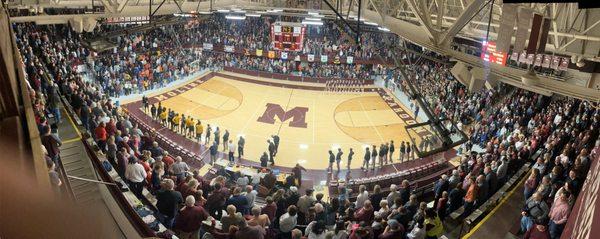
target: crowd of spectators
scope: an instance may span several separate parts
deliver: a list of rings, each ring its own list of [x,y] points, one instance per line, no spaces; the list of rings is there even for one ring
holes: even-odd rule
[[[266,52],[272,48],[269,36],[270,24],[277,19],[271,17],[259,18],[248,18],[244,21],[227,20],[223,15],[216,14],[204,22],[193,24],[183,24],[159,28],[143,33],[136,33],[116,38],[117,48],[98,54],[93,53],[85,60],[93,70],[93,75],[105,92],[113,97],[141,92],[159,87],[188,75],[201,68],[216,68],[228,66],[253,70],[313,77],[328,77],[358,79],[371,78],[382,71],[375,66],[360,64],[332,64],[317,62],[298,62],[291,60],[271,59],[266,57],[248,56],[242,54],[205,51],[200,50],[203,43],[230,45],[240,48],[261,49]],[[327,20],[322,27],[308,26],[305,47],[301,52],[315,54],[329,54],[341,56],[351,55],[368,59],[373,59],[380,55],[387,59],[390,53],[380,46],[386,37],[388,42],[398,42],[399,38],[393,34],[373,33],[366,33],[362,35],[361,51],[345,37],[339,37],[342,33],[333,22]],[[121,28],[126,26],[101,27],[98,31],[107,31]],[[190,64],[196,59],[202,59],[196,64]],[[288,19],[293,22],[299,19]]]
[[[271,170],[263,179],[232,180],[221,175],[209,180],[190,167],[174,152],[166,152],[154,139],[154,135],[141,131],[111,100],[111,77],[117,79],[137,68],[131,79],[154,76],[152,80],[192,73],[185,70],[191,60],[200,58],[199,68],[221,64],[240,64],[234,56],[190,50],[191,55],[162,49],[160,44],[136,43],[155,48],[153,53],[138,53],[133,47],[124,52],[117,50],[119,64],[102,57],[95,58],[93,65],[99,67],[104,80],[86,81],[77,69],[92,53],[80,45],[80,37],[65,26],[47,26],[43,28],[27,24],[15,24],[14,28],[30,87],[30,94],[36,110],[36,118],[48,156],[49,168],[54,169],[53,163],[60,159],[60,140],[53,131],[47,116],[52,115],[53,121],[60,122],[60,113],[56,114],[61,94],[65,97],[99,147],[137,197],[145,197],[142,190],[147,189],[156,197],[157,216],[164,225],[182,238],[197,238],[202,234],[220,238],[399,238],[437,238],[445,232],[442,222],[447,215],[462,206],[465,216],[484,202],[526,162],[533,162],[533,169],[525,184],[526,200],[521,224],[527,238],[558,238],[569,214],[569,209],[580,190],[593,157],[597,157],[600,150],[598,140],[599,110],[588,103],[572,99],[550,98],[522,90],[516,90],[502,99],[502,104],[492,104],[497,94],[491,91],[468,93],[450,77],[445,67],[425,62],[412,79],[424,84],[422,94],[432,106],[440,107],[438,114],[453,118],[468,114],[474,121],[468,129],[469,142],[462,146],[464,152],[460,166],[449,175],[442,176],[434,186],[434,207],[430,208],[413,193],[407,180],[399,186],[392,185],[386,195],[378,185],[371,191],[361,185],[355,201],[347,190],[328,199],[311,189],[301,193],[293,182],[277,183]],[[265,205],[259,206],[256,200],[259,187],[268,188]],[[473,145],[481,146],[482,152],[473,151]],[[143,54],[156,54],[147,61]],[[543,157],[531,158],[538,150]],[[207,226],[201,226],[211,218],[215,219]],[[406,91],[406,81],[398,84]],[[174,72],[156,71],[156,67]],[[153,73],[141,75],[146,70]]]

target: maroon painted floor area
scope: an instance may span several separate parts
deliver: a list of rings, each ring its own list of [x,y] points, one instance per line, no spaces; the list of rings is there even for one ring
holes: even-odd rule
[[[142,124],[160,134],[177,146],[173,148],[182,148],[190,152],[194,156],[183,159],[193,167],[198,168],[202,166],[203,162],[208,162],[209,155],[205,153],[207,147],[170,130],[155,121],[148,115],[141,110],[141,100],[123,105],[135,121]],[[350,169],[350,174],[351,178],[355,178],[368,177],[398,172],[420,166],[434,161],[433,155],[422,159],[413,160],[400,163],[396,160],[397,163],[383,166],[374,170],[364,171],[360,169]],[[339,173],[329,174],[325,169],[321,170],[310,169],[303,174],[303,179],[312,181],[317,184],[321,181],[328,181],[332,179],[345,178],[349,170],[343,169]],[[218,73],[211,73],[199,80],[192,82],[201,83],[216,75],[234,80],[238,80],[267,85],[289,87],[290,85],[283,82],[279,84],[249,79],[241,77],[234,77]],[[244,165],[260,167],[260,163],[242,157],[240,163]],[[456,155],[456,150],[451,150],[442,153],[444,158],[448,160]],[[290,172],[291,168],[287,167],[275,166],[273,167],[283,172]],[[187,84],[169,92],[182,93],[182,91],[176,91],[180,88],[188,89]],[[226,154],[220,151],[217,157],[226,158]],[[149,103],[155,103],[158,101],[157,97],[152,97]],[[362,160],[362,152],[356,154],[361,157],[356,157],[355,160]],[[314,87],[318,89],[310,89],[312,90],[325,90],[321,87]],[[277,163],[277,157],[275,157],[275,163]],[[398,154],[394,155],[397,159]]]

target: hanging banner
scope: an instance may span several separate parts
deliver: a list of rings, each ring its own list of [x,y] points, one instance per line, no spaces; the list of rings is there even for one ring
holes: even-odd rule
[[[561,58],[562,57],[557,56],[553,56],[551,64],[551,68],[557,70],[559,66]]]
[[[209,51],[213,49],[213,44],[209,43],[203,43],[203,48],[204,50],[208,50]]]
[[[321,62],[326,63],[328,62],[328,56],[326,55],[321,55]]]
[[[224,50],[225,52],[229,52],[231,53],[235,52],[235,48],[234,46],[230,46],[226,45],[224,46]]]
[[[523,51],[520,55],[519,58],[519,62],[522,63],[526,63],[527,61],[527,53]]]
[[[334,64],[340,64],[341,63],[340,60],[339,56],[335,56],[334,61],[333,60]]]
[[[349,56],[345,58],[347,59],[346,60],[347,64],[353,64],[353,56]]]
[[[288,59],[288,52],[281,52],[281,59]]]
[[[513,52],[511,55],[510,60],[514,61],[518,61],[519,54],[517,52]]]
[[[272,58],[275,58],[275,51],[268,51],[268,56],[267,54],[268,58],[274,59]]]
[[[300,55],[296,55],[294,59],[294,61],[301,61]]]
[[[307,56],[307,60],[310,62],[313,62],[314,61],[314,57],[316,57],[312,54],[308,54]]]
[[[262,56],[263,52],[263,50],[261,49],[256,49],[256,56]]]
[[[551,60],[551,56],[549,55],[544,55],[544,58],[542,63],[542,67],[547,68],[551,67],[550,66]]]
[[[569,58],[563,57],[558,69],[562,71],[566,71],[568,67],[569,63]]]
[[[542,62],[542,58],[543,58],[542,54],[537,54],[535,57],[534,67],[535,66],[541,66]]]
[[[526,63],[530,65],[534,63],[534,54],[527,54],[527,61]]]

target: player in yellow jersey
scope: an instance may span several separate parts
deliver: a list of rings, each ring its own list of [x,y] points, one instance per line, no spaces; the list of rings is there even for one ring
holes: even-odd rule
[[[172,122],[171,129],[176,132],[179,130],[180,120],[181,122],[181,116],[178,114],[177,114],[173,117]]]
[[[203,131],[204,130],[202,125],[200,121],[201,120],[198,120],[195,126],[196,136],[198,143],[202,142],[201,141],[201,138]]]
[[[190,117],[189,116],[186,120],[185,124],[186,126],[186,131],[185,133],[186,137],[194,137],[194,120]]]
[[[163,125],[166,126],[167,117],[168,115],[167,116],[167,111],[165,110],[163,110],[159,116],[160,119]]]

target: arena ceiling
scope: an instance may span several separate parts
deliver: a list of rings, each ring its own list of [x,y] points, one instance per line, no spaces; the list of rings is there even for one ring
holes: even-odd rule
[[[489,30],[489,34],[492,39],[496,37],[502,11],[502,0],[363,0],[361,5],[365,16],[378,19],[373,19],[386,25],[387,20],[397,20],[419,27],[433,45],[442,46],[452,40],[454,36],[480,41],[485,38],[490,18],[490,9],[493,8]],[[324,11],[330,10],[322,0],[302,0],[296,1],[274,0],[252,0],[248,1],[224,0],[205,1],[171,0],[164,1],[156,0],[9,0],[9,6],[13,7],[42,8],[65,7],[75,8],[95,6],[101,8],[105,14],[116,14],[135,15],[148,13],[148,6],[151,1],[154,9],[161,8],[156,14],[168,14],[181,11],[208,11],[211,7],[214,9],[236,7],[257,9],[273,7],[296,9],[311,9],[320,8]],[[587,60],[600,61],[600,9],[579,9],[576,3],[533,3],[531,4],[518,4],[522,7],[529,8],[546,17],[552,19],[550,29],[547,47],[550,51],[562,54],[584,56]],[[352,10],[352,14],[357,15],[359,0],[328,0],[334,6],[338,6],[338,1],[342,8],[342,13],[347,14],[348,7]]]

